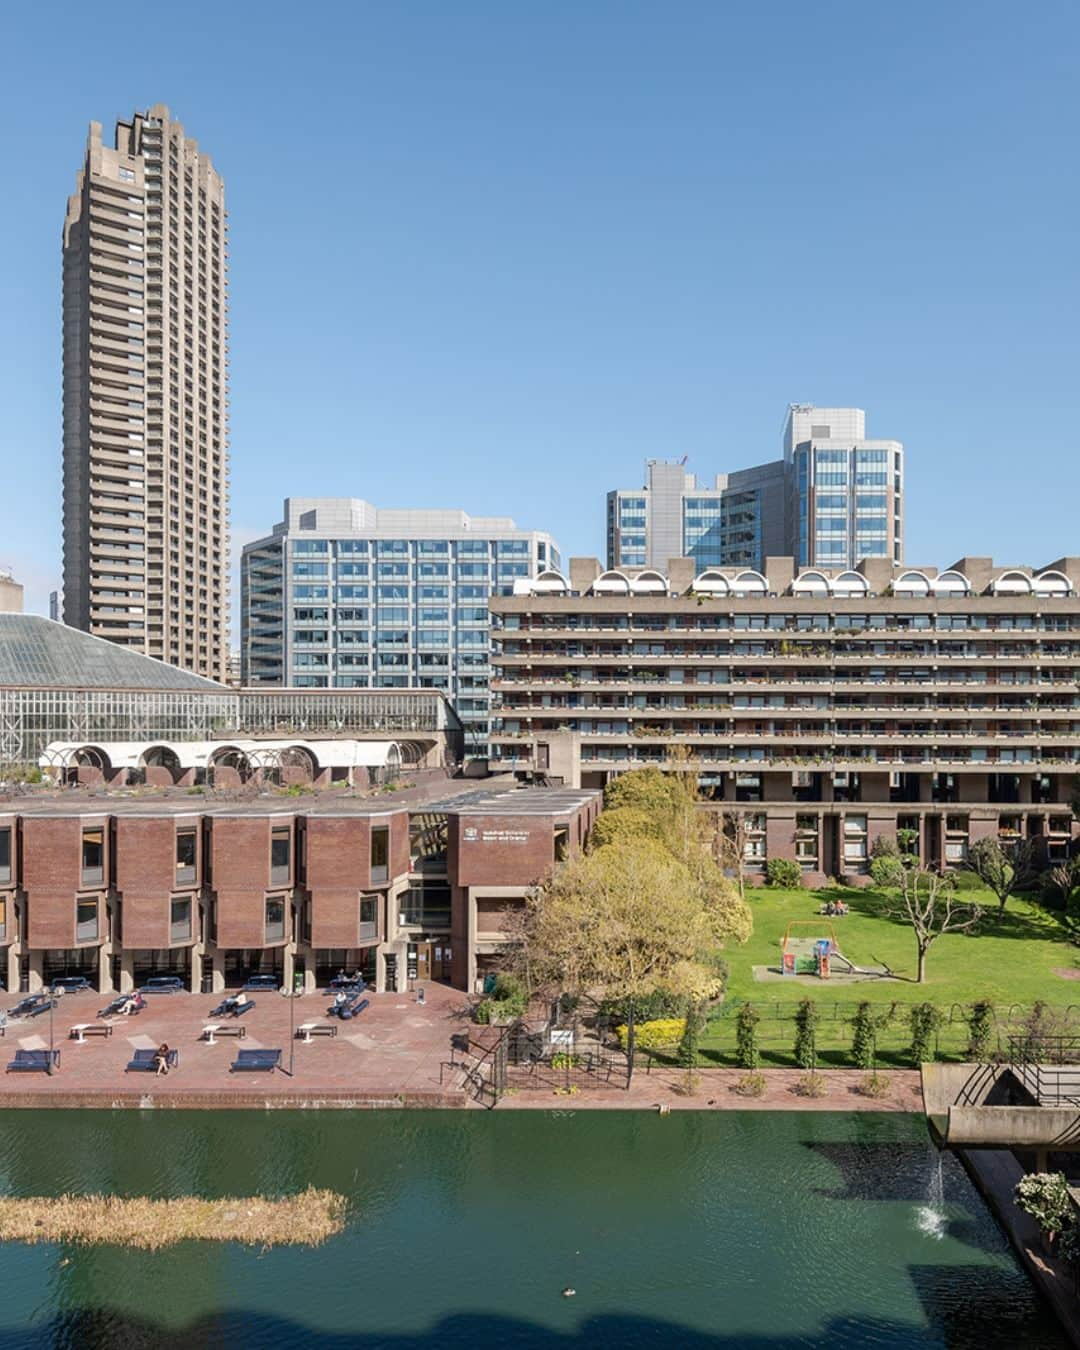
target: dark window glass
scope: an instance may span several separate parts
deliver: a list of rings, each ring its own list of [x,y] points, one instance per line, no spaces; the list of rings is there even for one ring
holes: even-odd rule
[[[96,898],[88,900],[78,900],[76,907],[76,940],[80,942],[96,940],[99,936],[98,925],[98,902]]]
[[[104,879],[104,832],[102,828],[85,829],[82,834],[82,884],[87,885],[100,884]]]
[[[372,828],[370,850],[371,880],[373,884],[380,884],[388,880],[389,868],[389,829],[386,825]]]
[[[265,940],[269,942],[283,939],[285,935],[285,900],[281,897],[272,897],[266,900],[265,913]]]
[[[10,882],[12,873],[12,832],[9,826],[0,830],[0,882]]]
[[[191,902],[190,898],[171,900],[171,924],[170,935],[171,941],[183,941],[191,938]]]
[[[275,883],[289,880],[291,840],[291,831],[287,828],[272,830],[271,845],[271,880]]]
[[[177,832],[176,841],[176,879],[178,883],[189,883],[194,881],[196,876],[196,862],[197,836],[195,830],[182,830]]]

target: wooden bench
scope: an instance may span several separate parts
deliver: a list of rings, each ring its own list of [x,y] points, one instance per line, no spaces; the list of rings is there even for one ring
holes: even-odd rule
[[[219,1024],[215,1023],[204,1026],[200,1038],[210,1045],[216,1044],[216,1038],[230,1036],[239,1039],[246,1038],[247,1026],[235,1024]]]
[[[53,1067],[59,1067],[60,1057],[60,1049],[52,1049],[30,1050],[20,1049],[15,1052],[14,1058],[7,1066],[7,1072],[27,1072],[34,1071],[51,1072]]]
[[[338,1028],[335,1024],[309,1022],[301,1024],[296,1030],[296,1038],[307,1044],[311,1043],[312,1038],[318,1036],[336,1037],[338,1033]]]
[[[95,1024],[75,1024],[69,1028],[69,1038],[80,1044],[84,1044],[87,1037],[96,1036],[107,1037],[113,1034],[113,1025],[96,1022]]]

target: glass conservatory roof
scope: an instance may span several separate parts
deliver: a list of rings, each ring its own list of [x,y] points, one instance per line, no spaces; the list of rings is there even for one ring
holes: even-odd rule
[[[23,687],[97,689],[127,689],[186,692],[230,692],[226,686],[65,625],[36,615],[1,613],[0,618],[0,687]]]

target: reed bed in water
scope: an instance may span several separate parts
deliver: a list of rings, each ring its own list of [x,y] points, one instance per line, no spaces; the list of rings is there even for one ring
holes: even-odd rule
[[[164,1198],[67,1195],[41,1198],[0,1197],[0,1241],[65,1242],[112,1245],[154,1250],[187,1240],[229,1241],[264,1247],[283,1245],[317,1246],[342,1230],[347,1206],[344,1197],[332,1191],[309,1188],[299,1194],[277,1198],[259,1196],[210,1199],[196,1197]]]

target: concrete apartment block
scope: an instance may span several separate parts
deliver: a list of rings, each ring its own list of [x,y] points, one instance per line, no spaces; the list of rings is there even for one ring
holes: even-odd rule
[[[983,837],[1030,838],[1048,863],[1068,858],[1079,829],[1070,812],[1070,792],[1080,767],[1080,558],[1063,558],[1041,568],[1000,566],[988,558],[964,557],[948,568],[904,568],[884,558],[865,559],[856,569],[800,568],[786,557],[767,559],[764,570],[711,568],[696,572],[688,559],[673,559],[666,569],[601,569],[596,559],[572,559],[566,579],[551,573],[492,601],[492,764],[541,780],[558,764],[567,786],[599,787],[626,769],[663,764],[674,747],[687,751],[712,808],[745,824],[747,866],[758,872],[770,857],[796,859],[814,884],[831,876],[866,877],[874,838],[912,829],[926,863],[960,867],[970,844]]]
[[[162,105],[116,124],[114,148],[103,144],[101,124],[91,122],[84,164],[68,204],[63,235],[63,606],[65,623],[197,673],[222,681],[228,662],[228,506],[227,227],[223,181],[208,158]]]

